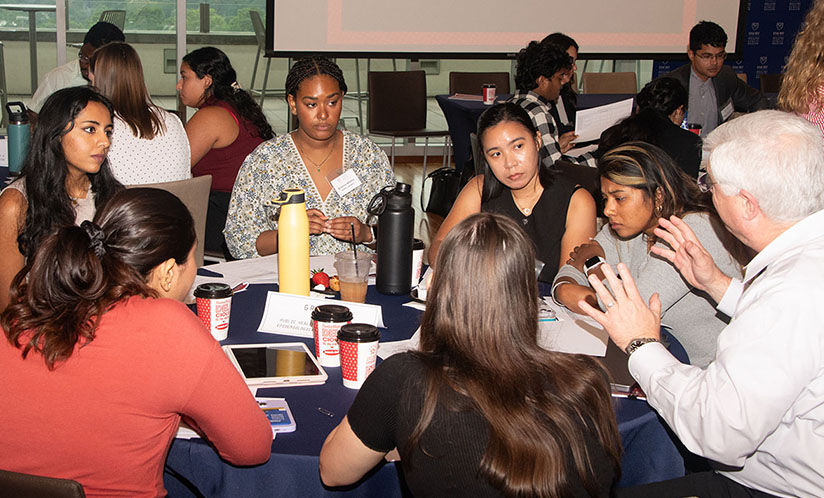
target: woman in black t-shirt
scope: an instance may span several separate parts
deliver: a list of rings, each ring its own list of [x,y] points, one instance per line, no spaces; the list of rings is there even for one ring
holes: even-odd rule
[[[503,216],[481,212],[461,222],[445,237],[421,325],[419,351],[398,354],[386,360],[368,377],[343,422],[329,434],[320,455],[320,476],[328,487],[355,483],[394,448],[398,448],[407,484],[415,497],[465,496],[473,498],[503,496],[536,497],[607,497],[619,473],[621,448],[606,375],[595,358],[544,351],[537,345],[537,287],[533,273],[534,253],[530,240],[515,222]]]

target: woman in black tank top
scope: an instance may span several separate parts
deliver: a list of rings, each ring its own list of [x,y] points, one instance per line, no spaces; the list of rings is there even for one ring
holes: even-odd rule
[[[482,114],[478,122],[478,134],[484,158],[484,174],[474,177],[463,189],[432,243],[429,256],[430,265],[434,263],[441,242],[453,227],[468,216],[481,211],[503,214],[517,222],[528,234],[535,247],[537,259],[544,264],[538,280],[550,283],[574,247],[587,242],[595,233],[595,204],[591,194],[567,178],[556,173],[544,164],[540,155],[541,146],[540,135],[525,110],[516,104],[504,103],[492,107]]]

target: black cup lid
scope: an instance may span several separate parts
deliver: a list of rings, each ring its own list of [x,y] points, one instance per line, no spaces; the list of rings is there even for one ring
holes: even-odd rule
[[[353,316],[351,312],[347,307],[339,305],[322,305],[316,307],[311,314],[311,318],[316,321],[327,322],[350,322]]]
[[[412,249],[415,250],[420,250],[425,249],[425,244],[422,240],[418,239],[413,239],[413,244]]]
[[[380,338],[380,331],[374,325],[359,323],[351,323],[342,326],[338,332],[338,338],[341,341],[356,342],[377,342]]]
[[[194,296],[198,298],[216,299],[230,297],[233,295],[231,287],[225,283],[218,283],[214,282],[212,283],[206,283],[198,285],[194,292]]]

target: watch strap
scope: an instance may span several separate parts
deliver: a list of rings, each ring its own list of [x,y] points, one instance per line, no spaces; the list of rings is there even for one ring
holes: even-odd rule
[[[634,339],[626,346],[625,351],[628,356],[632,355],[637,349],[646,344],[653,342],[660,342],[660,339],[654,338],[646,337],[648,338],[638,338]]]

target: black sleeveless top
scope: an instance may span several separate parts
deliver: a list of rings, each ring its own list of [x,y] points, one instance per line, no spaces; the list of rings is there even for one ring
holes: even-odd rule
[[[549,188],[544,190],[529,216],[525,216],[516,205],[509,189],[505,188],[499,196],[482,203],[481,211],[505,215],[518,223],[525,231],[534,244],[537,258],[546,264],[538,279],[539,281],[551,283],[557,273],[561,256],[561,241],[564,234],[568,208],[571,197],[575,191],[582,187],[566,177],[556,173],[553,183]]]

